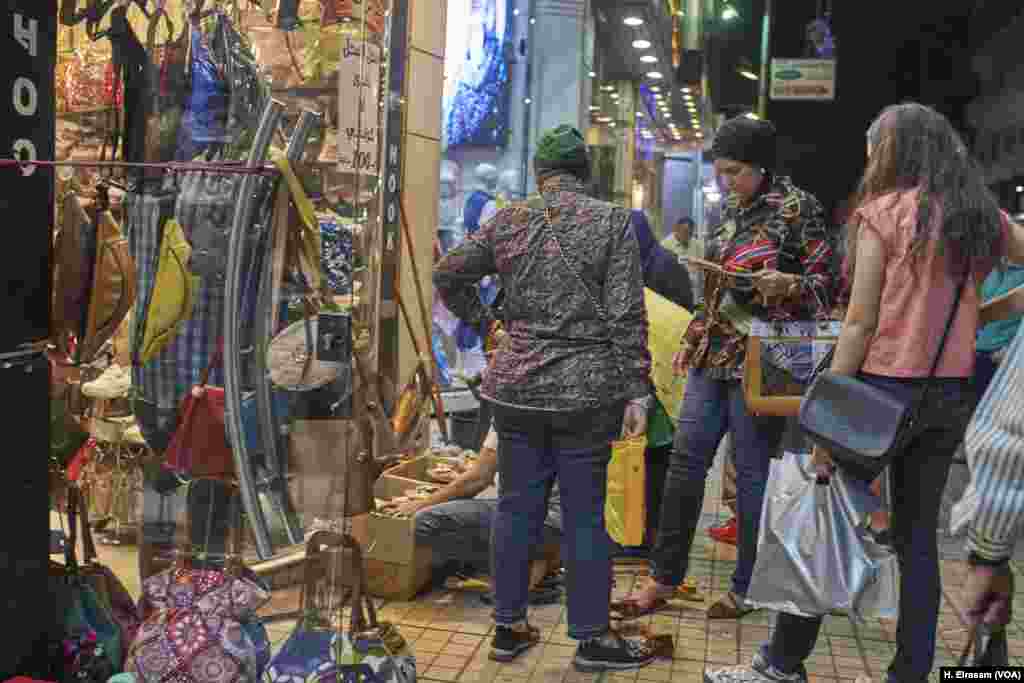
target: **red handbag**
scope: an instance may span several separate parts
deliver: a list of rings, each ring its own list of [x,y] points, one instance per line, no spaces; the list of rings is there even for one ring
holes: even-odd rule
[[[192,388],[180,405],[178,426],[165,454],[165,467],[193,478],[231,478],[235,472],[232,450],[225,431],[225,392],[223,388],[207,385],[211,371],[221,357],[222,352],[219,348],[204,371],[199,384]]]

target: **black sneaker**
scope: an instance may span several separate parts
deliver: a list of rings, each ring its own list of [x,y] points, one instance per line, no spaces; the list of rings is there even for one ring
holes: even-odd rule
[[[575,669],[582,672],[597,672],[609,670],[626,670],[642,668],[650,663],[656,658],[650,648],[640,642],[626,639],[613,630],[609,630],[603,637],[582,642],[578,647],[573,661]]]
[[[508,662],[535,645],[540,642],[540,634],[538,629],[528,625],[526,630],[519,630],[504,626],[496,626],[495,634],[492,640],[491,649],[489,656],[491,660],[502,662]]]

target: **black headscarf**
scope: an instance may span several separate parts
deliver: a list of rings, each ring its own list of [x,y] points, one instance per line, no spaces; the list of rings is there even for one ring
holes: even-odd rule
[[[777,161],[777,142],[775,125],[767,121],[740,116],[725,122],[716,134],[711,149],[712,159],[727,158],[765,169],[769,175],[774,173]]]

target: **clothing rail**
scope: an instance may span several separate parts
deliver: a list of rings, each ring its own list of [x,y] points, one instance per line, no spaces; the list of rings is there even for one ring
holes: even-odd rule
[[[36,166],[49,167],[117,168],[131,168],[158,170],[172,173],[198,171],[206,171],[247,175],[275,175],[279,173],[275,166],[261,166],[251,167],[240,164],[222,164],[203,162],[176,162],[154,163],[110,161],[70,160],[57,161],[51,160],[27,160],[9,159],[0,159],[0,168],[11,168],[16,167],[23,170]]]

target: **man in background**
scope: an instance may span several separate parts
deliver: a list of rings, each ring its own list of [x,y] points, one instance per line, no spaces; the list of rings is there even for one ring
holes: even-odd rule
[[[705,251],[704,242],[694,237],[695,227],[694,221],[688,217],[681,217],[673,227],[672,233],[661,242],[661,246],[682,261],[691,258],[703,259]],[[702,300],[703,286],[702,272],[695,268],[690,270],[691,285],[695,300]]]

